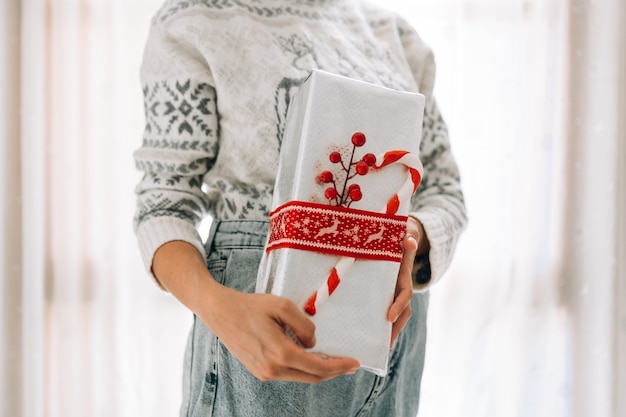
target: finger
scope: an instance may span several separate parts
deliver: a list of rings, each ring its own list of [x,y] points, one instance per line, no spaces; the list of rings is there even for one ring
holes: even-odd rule
[[[291,368],[301,371],[308,374],[318,376],[324,379],[329,379],[340,375],[351,374],[360,368],[360,364],[356,359],[345,357],[334,357],[305,351],[301,349],[293,357]]]
[[[412,288],[404,288],[399,292],[390,308],[389,307],[387,319],[392,323],[396,323],[399,318],[404,311],[409,308],[412,296]]]
[[[259,375],[255,375],[258,379],[266,381],[273,380],[280,380],[294,382],[313,383],[317,383],[329,380],[342,375],[348,375],[353,374],[357,371],[359,367],[354,365],[353,360],[350,360],[349,367],[344,358],[325,358],[317,357],[322,361],[328,363],[322,371],[315,369],[311,372],[294,367],[277,367],[263,371]],[[318,356],[313,354],[309,355]]]
[[[403,239],[402,243],[403,249],[403,254],[401,263],[400,268],[400,273],[406,272],[410,275],[414,264],[418,246],[416,238],[411,235],[407,234]]]
[[[273,310],[274,318],[281,324],[288,327],[295,335],[304,347],[310,348],[314,346],[316,342],[315,337],[315,324],[292,302],[286,298],[280,297],[276,297],[277,299],[275,307]]]
[[[417,247],[417,243],[410,235],[403,240],[403,245],[405,248],[409,247],[413,250],[407,249],[404,250],[402,263],[401,262],[396,288],[394,300],[388,311],[388,320],[393,323],[395,323],[404,310],[410,305],[412,294],[412,265],[414,262],[415,254],[415,250]]]
[[[412,217],[407,218],[406,230],[405,239],[403,239],[402,245],[404,249],[411,250],[417,250],[418,244],[420,236],[420,228],[416,219]],[[413,238],[413,243],[409,242],[406,238]]]
[[[415,232],[413,231],[407,230],[407,232],[403,239],[402,244],[403,250],[406,251],[413,252],[417,251],[418,245],[418,237],[417,237]]]
[[[260,374],[268,379],[303,378],[310,382],[313,382],[330,379],[340,375],[351,374],[360,368],[359,362],[354,359],[345,357],[334,357],[307,351],[290,340],[286,336],[282,336],[274,346],[268,351],[265,363]]]
[[[404,310],[393,325],[392,328],[392,332],[390,345],[390,349],[392,349],[401,331],[409,320],[412,313],[410,306]]]
[[[266,373],[255,375],[259,380],[264,381],[269,381],[278,380],[290,382],[294,382],[314,384],[328,380],[333,378],[329,377],[324,377],[317,375],[313,375],[296,369],[288,368],[283,368],[274,372]]]

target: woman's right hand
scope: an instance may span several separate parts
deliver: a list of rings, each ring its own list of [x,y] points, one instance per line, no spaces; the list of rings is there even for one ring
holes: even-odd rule
[[[315,346],[315,325],[293,302],[286,298],[267,294],[245,294],[222,286],[214,293],[209,311],[205,313],[207,326],[217,335],[228,349],[254,376],[263,381],[280,380],[315,383],[330,379],[340,375],[354,373],[359,367],[358,361],[348,358],[334,358],[308,352],[304,349]],[[287,328],[291,329],[302,345],[301,347],[285,334]]]
[[[315,345],[315,325],[293,302],[286,298],[267,294],[245,294],[226,287],[214,280],[208,271],[200,253],[190,244],[180,241],[173,241],[165,244],[156,251],[153,263],[153,272],[161,284],[200,318],[228,349],[254,376],[263,381],[278,380],[312,383],[318,383],[341,375],[354,373],[360,366],[356,359],[329,357],[305,351]],[[295,334],[302,346],[290,339],[285,332],[288,327]]]

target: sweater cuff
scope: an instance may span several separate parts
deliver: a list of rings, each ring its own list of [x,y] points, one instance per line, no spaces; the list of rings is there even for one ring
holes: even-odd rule
[[[171,241],[184,241],[194,246],[206,261],[206,252],[200,236],[195,227],[188,222],[182,219],[167,217],[155,217],[141,223],[136,231],[140,251],[144,266],[149,274],[154,278],[158,285],[162,288],[158,280],[154,275],[152,271],[152,265],[155,252],[164,244]]]
[[[413,212],[408,215],[420,221],[424,228],[428,240],[430,244],[430,250],[428,254],[421,257],[416,257],[416,265],[414,272],[413,288],[415,291],[422,292],[427,290],[439,280],[447,269],[450,263],[450,257],[447,249],[449,246],[449,232],[438,215],[433,211],[427,209]]]

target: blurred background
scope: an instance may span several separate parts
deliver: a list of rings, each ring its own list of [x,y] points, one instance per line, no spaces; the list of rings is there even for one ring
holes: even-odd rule
[[[405,14],[435,51],[439,69],[435,92],[450,129],[453,150],[460,166],[470,221],[448,274],[431,292],[428,348],[419,417],[626,417],[626,92],[626,4],[621,0],[376,0]],[[144,121],[138,71],[151,17],[161,0],[0,0],[0,416],[7,417],[176,416],[181,398],[182,355],[192,316],[168,295],[158,290],[143,269],[132,230],[135,185],[139,179],[131,154],[140,145]]]

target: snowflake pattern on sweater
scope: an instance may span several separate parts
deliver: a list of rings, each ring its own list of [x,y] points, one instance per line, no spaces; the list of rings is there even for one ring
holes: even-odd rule
[[[167,136],[172,130],[173,125],[178,121],[177,128],[179,135],[186,131],[190,135],[194,136],[194,127],[198,129],[207,136],[212,136],[212,130],[206,123],[205,117],[216,113],[215,106],[215,98],[200,95],[202,91],[211,89],[210,85],[203,83],[196,85],[194,89],[190,90],[191,80],[182,83],[178,82],[172,87],[165,81],[144,87],[144,96],[147,136],[152,133],[152,128],[156,129],[156,134]],[[186,142],[186,146],[195,146]]]
[[[430,266],[434,283],[449,264],[456,241],[466,222],[465,211],[458,170],[452,156],[446,127],[432,94],[435,67],[431,51],[411,27],[394,14],[358,1],[318,0],[276,0],[270,3],[263,0],[174,0],[165,3],[153,20],[144,55],[141,74],[143,87],[146,125],[142,145],[135,153],[136,167],[145,174],[136,189],[138,203],[135,218],[135,228],[144,261],[148,270],[157,247],[170,240],[184,240],[205,251],[195,228],[206,215],[221,219],[268,219],[285,118],[291,98],[311,69],[315,68],[401,90],[422,92],[427,98],[422,139],[415,138],[425,170],[422,184],[413,198],[412,214],[423,223],[431,242]]]

